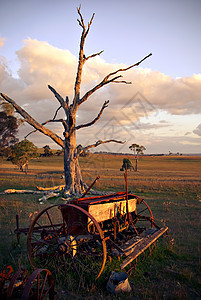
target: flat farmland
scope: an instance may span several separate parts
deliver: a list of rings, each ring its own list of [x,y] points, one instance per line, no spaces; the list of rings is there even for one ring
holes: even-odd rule
[[[169,234],[167,238],[163,238],[157,243],[157,247],[149,256],[147,252],[145,259],[139,259],[135,272],[130,275],[129,279],[132,289],[131,294],[127,295],[129,299],[200,299],[201,281],[201,174],[201,156],[143,156],[138,161],[138,172],[128,170],[128,189],[139,196],[143,197],[152,209],[156,223],[165,224],[169,227]],[[28,175],[25,175],[9,162],[2,160],[0,171],[0,249],[0,265],[11,264],[16,270],[20,264],[27,265],[25,240],[22,236],[20,247],[17,243],[14,232],[15,226],[15,215],[19,213],[21,226],[28,226],[35,215],[47,206],[63,200],[55,198],[41,204],[37,200],[42,196],[29,194],[2,194],[5,189],[21,189],[36,190],[36,186],[49,187],[64,184],[63,173],[63,156],[54,156],[49,158],[41,157],[30,162]],[[79,159],[83,178],[87,184],[91,184],[98,175],[100,178],[93,188],[100,191],[125,191],[124,172],[119,171],[124,158],[129,158],[134,165],[135,161],[133,156],[97,154],[90,154]],[[105,281],[101,280],[93,290],[83,291],[77,296],[72,290],[63,296],[57,296],[58,299],[79,299],[83,298],[98,299],[117,299],[116,296],[111,296],[105,289]],[[109,275],[106,270],[112,270],[112,266],[108,265],[103,275],[107,280]],[[68,290],[68,288],[61,285],[58,290]]]

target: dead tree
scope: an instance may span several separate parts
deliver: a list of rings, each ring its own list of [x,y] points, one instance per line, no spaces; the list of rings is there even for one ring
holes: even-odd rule
[[[48,87],[58,101],[59,102],[59,106],[53,118],[41,124],[38,122],[13,100],[1,92],[1,96],[14,107],[17,112],[24,118],[24,120],[34,127],[34,131],[39,131],[49,137],[64,150],[64,164],[65,186],[65,191],[71,194],[80,194],[85,190],[86,186],[83,182],[79,165],[78,158],[82,152],[105,143],[113,142],[118,143],[124,143],[121,141],[111,139],[109,140],[99,140],[92,144],[84,147],[76,145],[76,132],[82,128],[86,128],[91,126],[99,120],[104,110],[108,107],[109,101],[105,101],[96,117],[91,121],[85,124],[77,125],[76,120],[77,111],[80,105],[86,101],[91,95],[104,86],[111,83],[123,83],[128,84],[132,83],[120,79],[123,76],[119,74],[139,65],[142,62],[151,55],[151,53],[138,62],[126,68],[119,69],[106,75],[98,84],[81,96],[80,93],[82,74],[84,64],[90,59],[100,55],[103,51],[87,56],[84,53],[84,45],[94,18],[94,13],[91,18],[91,19],[86,26],[79,7],[77,10],[79,17],[78,22],[82,29],[80,41],[79,56],[77,71],[74,88],[74,97],[70,103],[68,96],[64,99],[52,86],[48,85]],[[63,134],[63,138],[58,136],[57,134],[47,128],[45,125],[51,122],[58,122],[62,124],[64,129]],[[58,119],[57,114],[60,109],[63,109],[65,115],[65,119]]]

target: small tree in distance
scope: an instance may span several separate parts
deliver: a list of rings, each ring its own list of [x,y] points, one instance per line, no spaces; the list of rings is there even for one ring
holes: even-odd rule
[[[31,142],[26,139],[25,139],[11,147],[11,155],[9,158],[9,159],[13,164],[17,165],[22,172],[25,171],[27,175],[28,169],[28,164],[31,159],[34,158],[38,157],[37,147]]]
[[[122,171],[126,170],[126,167],[128,171],[129,168],[130,170],[133,169],[134,171],[134,168],[131,162],[128,158],[124,158],[123,161],[122,167],[121,167],[120,171]]]
[[[133,151],[134,151],[135,159],[135,167],[134,171],[137,172],[138,168],[138,159],[139,155],[143,155],[145,150],[147,149],[143,146],[141,146],[137,144],[131,144],[133,145],[129,146],[129,149]]]
[[[44,150],[44,154],[43,155],[47,157],[54,155],[53,154],[53,152],[51,150],[49,145],[45,145],[43,148]]]
[[[79,195],[83,193],[86,188],[86,184],[82,180],[81,172],[78,159],[81,154],[91,148],[99,146],[99,145],[111,142],[120,143],[124,143],[121,141],[112,139],[108,140],[99,140],[91,144],[84,147],[81,145],[77,145],[76,140],[76,132],[81,129],[90,127],[98,121],[102,115],[103,111],[108,107],[109,100],[105,100],[96,117],[85,124],[77,124],[77,112],[80,106],[89,99],[89,97],[101,88],[111,83],[121,83],[128,84],[132,83],[121,79],[122,75],[120,73],[140,65],[143,61],[152,55],[151,53],[136,63],[125,68],[119,69],[108,74],[99,82],[93,87],[81,96],[81,83],[84,64],[89,60],[101,54],[103,51],[98,52],[90,55],[85,55],[84,50],[84,45],[92,24],[94,16],[94,13],[86,26],[79,7],[77,10],[79,16],[78,23],[82,31],[81,33],[77,71],[75,82],[73,99],[70,101],[67,95],[64,99],[52,86],[48,85],[48,87],[58,101],[59,102],[59,106],[52,119],[48,120],[41,124],[31,116],[12,99],[1,92],[1,96],[8,102],[13,105],[15,109],[24,119],[27,122],[36,129],[32,132],[39,131],[49,137],[64,150],[64,165],[65,187],[65,192],[72,195],[77,194]],[[61,137],[46,127],[45,125],[51,122],[59,122],[63,127],[63,136]],[[57,119],[57,114],[60,109],[62,109],[64,113],[64,118]]]

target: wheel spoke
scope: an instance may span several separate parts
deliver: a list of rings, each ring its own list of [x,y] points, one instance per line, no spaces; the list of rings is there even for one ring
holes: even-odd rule
[[[51,219],[47,210],[46,213],[50,222],[50,223],[52,226],[54,230],[54,231],[56,234],[57,239],[59,239],[57,231],[56,231]]]
[[[139,211],[137,215],[139,215],[143,212],[149,209],[148,208],[147,206],[146,208],[140,211],[140,213]]]
[[[40,286],[40,272],[37,276],[37,299],[39,300],[39,296]]]
[[[45,299],[49,299],[53,300],[54,298],[54,281],[52,275],[50,271],[45,269],[36,269],[30,276],[27,281],[24,288],[22,295],[21,300],[34,299],[40,300]]]
[[[44,294],[42,299],[46,299],[45,298],[48,294],[51,288],[51,286],[46,290],[45,294]]]
[[[49,273],[46,273],[45,278],[44,278],[42,287],[41,292],[40,300],[41,300],[41,297],[43,294],[44,289],[46,282],[48,274]]]
[[[43,267],[44,268],[50,264],[52,262],[50,261],[54,261],[53,260],[57,255],[57,253],[56,253],[47,261],[46,262],[44,258],[44,262]]]
[[[92,269],[87,266],[82,262],[80,262],[82,261],[77,258],[75,257],[74,256],[73,261],[77,261],[79,264],[80,265],[84,267],[84,270],[87,269],[92,272],[94,272]]]

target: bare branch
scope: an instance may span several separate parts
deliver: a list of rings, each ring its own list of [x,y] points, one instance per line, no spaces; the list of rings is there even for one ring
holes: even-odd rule
[[[87,30],[85,34],[85,39],[86,37],[87,36],[90,29],[91,25],[93,21],[93,19],[95,15],[95,14],[94,12],[91,18],[90,22],[88,22],[88,26]]]
[[[64,110],[67,114],[67,111],[69,111],[69,108],[67,100],[66,103],[63,98],[54,88],[49,85],[48,86],[48,87],[53,94],[54,94],[56,98],[59,102],[61,106]]]
[[[66,98],[66,104],[69,105],[69,99],[67,95]]]
[[[118,73],[119,72],[127,71],[128,70],[136,66],[138,66],[145,60],[153,54],[151,53],[149,54],[143,58],[143,59],[132,65],[126,68],[120,69],[119,69],[116,71],[109,74],[108,77],[112,76]]]
[[[64,143],[63,140],[52,131],[47,128],[39,123],[32,117],[21,107],[13,100],[7,96],[1,93],[0,95],[15,108],[15,109],[26,121],[28,123],[32,126],[37,130],[50,137],[52,140],[63,148],[64,147]]]
[[[55,120],[53,119],[51,119],[46,121],[42,123],[41,124],[41,125],[45,125],[49,123],[54,123],[58,122],[62,123],[65,121],[63,119],[59,119]]]
[[[77,19],[78,22],[81,27],[82,27],[82,25],[79,19]]]
[[[56,111],[54,116],[53,119],[54,121],[56,117],[58,112],[60,109],[61,108],[63,107],[61,105]]]
[[[125,141],[121,141],[113,139],[109,139],[111,140],[104,140],[106,141],[98,140],[96,143],[83,147],[80,145],[76,148],[75,155],[74,157],[76,158],[83,152],[88,150],[88,149],[96,147],[102,144],[113,142],[123,144],[125,143]]]
[[[58,122],[65,123],[63,122],[67,123],[62,119],[55,120],[57,114],[59,110],[62,106],[60,106],[56,111],[54,116],[52,120],[48,120],[45,122],[41,123],[41,125],[46,125],[47,123],[54,122]],[[37,132],[37,130],[34,130],[32,131],[25,136],[25,139],[30,135],[33,133]],[[63,124],[65,128],[67,127]],[[24,121],[26,121],[25,119]]]
[[[85,40],[89,32],[91,24],[92,24],[94,16],[94,14],[93,14],[89,23],[88,24],[87,31],[86,29],[82,15],[80,9],[81,9],[81,5],[77,10],[80,18],[80,20],[78,20],[79,25],[82,27],[82,31],[80,43],[79,58],[75,83],[74,90],[74,96],[73,103],[71,107],[71,111],[74,112],[76,112],[80,100],[79,96],[80,92],[81,82],[82,73],[84,62],[86,61],[86,57],[84,55],[84,48]]]
[[[53,118],[52,120],[48,120],[42,123],[41,124],[41,125],[45,125],[51,122],[59,122],[63,123],[66,122],[62,119],[54,120]],[[30,135],[33,133],[37,132],[39,130],[35,129],[37,130],[34,130],[29,133],[24,137],[25,139]]]
[[[105,101],[103,105],[102,106],[102,107],[99,113],[96,118],[92,121],[88,123],[81,125],[76,126],[74,129],[75,130],[79,130],[77,129],[88,127],[96,123],[100,118],[102,114],[104,109],[108,107],[109,101],[110,100],[106,101]]]
[[[128,84],[132,84],[132,82],[122,81],[124,80],[120,81],[112,81],[115,83],[121,83]]]
[[[93,19],[95,15],[95,14],[94,12],[91,18],[90,22],[88,22],[88,27],[89,29],[93,21]]]
[[[84,58],[84,61],[86,61],[91,58],[95,57],[102,54],[104,51],[105,50],[103,50],[99,52],[91,55],[89,56]]]
[[[25,136],[24,135],[24,139],[28,139],[26,138],[33,133],[37,132],[37,130],[34,130],[30,132]]]
[[[77,11],[80,17],[80,21],[78,18],[77,20],[80,26],[84,29],[85,29],[84,19],[83,18],[80,9],[81,11],[81,4],[78,9],[77,7]]]
[[[102,87],[107,84],[108,84],[112,82],[120,83],[124,83],[131,84],[125,81],[114,81],[117,79],[123,76],[121,75],[119,75],[109,80],[110,77],[115,75],[116,74],[120,72],[123,72],[128,70],[134,67],[139,65],[146,59],[152,55],[152,53],[151,53],[138,62],[126,68],[119,69],[115,71],[110,73],[106,76],[105,77],[102,81],[93,88],[86,93],[79,101],[78,105],[79,105],[87,100],[89,96]]]

